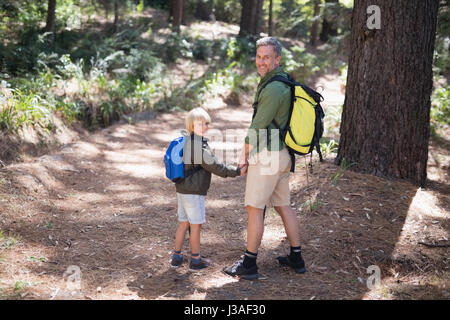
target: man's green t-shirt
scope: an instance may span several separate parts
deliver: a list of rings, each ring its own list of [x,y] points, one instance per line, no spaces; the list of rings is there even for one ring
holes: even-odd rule
[[[270,83],[258,94],[262,87],[273,77],[277,75],[287,76],[282,67],[278,67],[264,76],[260,81],[255,96],[255,102],[257,98],[256,114],[249,128],[244,142],[253,146],[252,154],[262,151],[267,146],[268,151],[280,151],[286,146],[280,135],[278,135],[278,143],[274,143],[272,138],[277,136],[274,130],[269,131],[271,137],[267,143],[267,133],[259,133],[260,129],[277,129],[272,122],[273,119],[278,124],[280,128],[285,128],[288,120],[291,101],[291,92],[289,86],[279,81],[274,81]],[[256,147],[259,142],[259,148]]]

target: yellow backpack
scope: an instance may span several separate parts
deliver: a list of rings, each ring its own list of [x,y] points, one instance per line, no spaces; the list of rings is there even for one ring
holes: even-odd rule
[[[286,128],[280,128],[276,121],[272,119],[272,123],[280,132],[281,138],[286,144],[291,156],[295,154],[304,155],[312,153],[314,146],[318,152],[321,163],[323,160],[319,142],[324,130],[323,120],[324,116],[324,112],[320,104],[323,100],[323,96],[312,89],[304,85],[297,82],[288,75],[288,78],[278,75],[272,78],[261,88],[259,92],[263,90],[265,86],[274,81],[279,81],[288,85],[291,89],[291,103],[288,122]]]

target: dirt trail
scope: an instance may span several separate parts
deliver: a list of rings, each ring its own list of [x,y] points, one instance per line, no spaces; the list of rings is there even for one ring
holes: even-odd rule
[[[333,181],[329,179],[340,172],[329,155],[323,164],[314,163],[314,172],[306,176],[303,157],[297,160],[297,173],[291,177],[292,205],[298,213],[304,255],[308,270],[303,276],[277,266],[276,256],[287,252],[289,247],[280,218],[272,210],[267,215],[264,236],[258,260],[262,279],[254,282],[238,281],[223,274],[220,269],[236,261],[245,248],[247,217],[243,206],[245,178],[225,179],[214,177],[206,202],[207,221],[202,232],[202,254],[214,262],[210,268],[198,274],[189,273],[186,263],[177,270],[171,270],[169,263],[177,220],[176,215],[177,204],[174,185],[165,178],[162,157],[168,143],[184,125],[185,113],[157,114],[154,119],[133,124],[116,124],[63,147],[57,152],[27,162],[12,165],[0,172],[0,246],[0,297],[30,299],[316,299],[449,298],[448,248],[420,245],[419,240],[429,244],[448,243],[449,217],[449,185],[435,180],[432,190],[419,190],[407,183],[388,180],[347,171]],[[241,137],[250,123],[251,111],[249,107],[238,107],[217,103],[209,110],[213,120],[212,129],[224,133],[226,129],[234,129]],[[366,288],[367,268],[370,264],[381,267],[383,286],[373,290]],[[226,146],[217,141],[210,142],[216,152],[240,146],[240,140]],[[79,281],[67,271],[70,266],[81,271]],[[188,250],[187,240],[184,249]]]

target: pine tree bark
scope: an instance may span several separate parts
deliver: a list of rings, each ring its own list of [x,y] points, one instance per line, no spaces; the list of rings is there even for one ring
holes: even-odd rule
[[[432,89],[432,67],[439,0],[382,0],[376,1],[381,10],[381,28],[369,30],[367,26],[368,15],[367,8],[373,4],[372,0],[355,1],[352,19],[352,34],[346,94],[345,99],[340,130],[341,134],[336,164],[340,164],[344,158],[349,162],[356,162],[361,171],[380,176],[407,179],[420,186],[425,185],[427,174],[428,145],[430,130],[430,97]]]
[[[50,44],[52,48],[54,46],[55,34],[55,30],[56,10],[56,0],[50,0],[48,1],[47,14],[46,25],[44,29],[45,32],[49,32],[51,33],[50,38]]]
[[[318,38],[319,25],[319,21],[318,17],[320,13],[320,6],[321,0],[314,0],[314,20],[310,32],[310,43],[312,46],[316,46]]]
[[[173,27],[175,31],[179,31],[183,20],[184,2],[183,0],[173,0],[171,1],[170,14],[170,18],[173,25]]]
[[[55,30],[56,7],[56,0],[50,0],[48,1],[47,16],[45,30],[47,32],[54,32]]]
[[[264,0],[258,0],[256,6],[256,18],[255,16],[256,23],[253,30],[252,30],[254,35],[259,36],[261,32],[262,28],[263,16],[263,6]]]
[[[323,16],[322,30],[320,34],[320,40],[324,42],[327,42],[330,36],[337,36],[337,28],[335,25],[335,19],[337,15],[338,14],[333,11],[337,9],[336,5],[340,1],[336,0],[325,0],[325,8]]]
[[[119,0],[115,0],[114,3],[114,20],[113,24],[114,28],[114,32],[115,34],[118,30],[119,20],[120,15],[119,12]]]
[[[242,0],[242,8],[240,28],[239,35],[241,36],[250,35],[259,36],[261,30],[262,24],[263,0]]]
[[[194,15],[195,17],[204,21],[211,21],[215,20],[214,15],[214,2],[212,1],[205,2],[201,1],[200,0],[197,4],[196,9]]]
[[[271,36],[273,35],[273,0],[270,0],[269,5],[269,13],[268,30],[268,35]]]

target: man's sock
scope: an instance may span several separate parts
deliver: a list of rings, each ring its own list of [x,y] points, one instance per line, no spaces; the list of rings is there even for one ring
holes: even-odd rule
[[[201,263],[200,262],[201,260],[200,255],[199,253],[195,254],[191,254],[191,261],[195,264]]]
[[[253,253],[247,250],[246,250],[244,258],[243,265],[246,268],[250,268],[256,266],[257,253]]]
[[[180,250],[181,251],[174,250],[173,252],[173,256],[182,257],[183,255],[182,256],[182,251]]]
[[[301,248],[300,246],[298,247],[291,247],[291,249],[289,257],[292,262],[298,262],[300,261],[302,257],[301,256]]]

